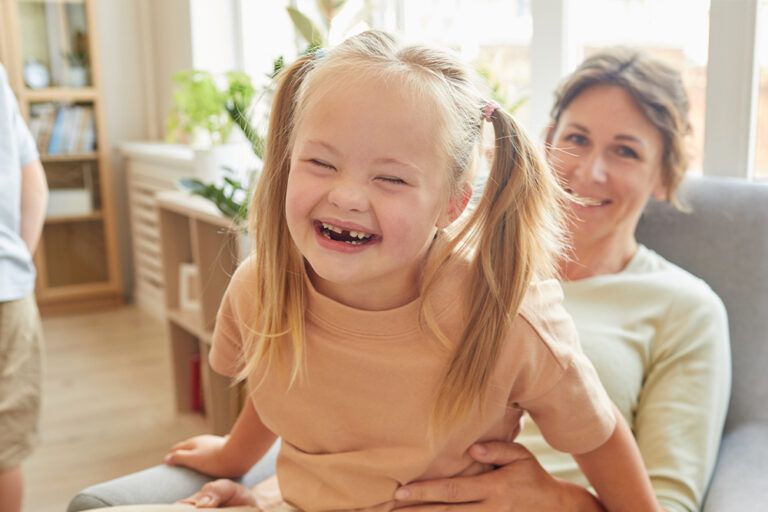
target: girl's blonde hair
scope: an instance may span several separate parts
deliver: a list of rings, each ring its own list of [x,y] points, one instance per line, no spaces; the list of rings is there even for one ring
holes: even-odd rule
[[[441,385],[436,393],[432,425],[441,428],[453,425],[473,409],[488,387],[491,374],[509,327],[532,280],[555,276],[556,260],[563,244],[562,210],[566,198],[554,175],[544,163],[534,145],[510,115],[498,107],[490,117],[495,135],[495,149],[488,182],[475,208],[448,234],[440,233],[429,254],[421,279],[422,323],[431,334],[453,352]],[[254,262],[259,268],[259,277],[252,290],[255,301],[255,329],[245,342],[242,380],[248,377],[257,367],[266,374],[273,363],[284,359],[292,348],[292,383],[303,374],[305,354],[304,312],[306,305],[304,260],[291,240],[284,213],[293,134],[308,103],[322,100],[323,89],[344,81],[345,74],[368,76],[398,84],[424,101],[425,108],[433,108],[438,117],[438,147],[446,152],[451,194],[460,194],[470,179],[481,139],[483,118],[481,112],[485,103],[467,67],[447,52],[427,47],[400,44],[394,37],[380,31],[367,31],[318,56],[303,55],[281,73],[271,115],[263,173],[254,192],[249,225],[255,244]],[[467,298],[468,322],[455,347],[439,329],[425,299],[449,262],[460,256],[469,258],[471,278]]]
[[[602,50],[585,59],[559,86],[555,93],[556,98],[550,114],[552,128],[556,127],[562,114],[572,101],[589,88],[599,85],[613,85],[623,88],[635,101],[646,117],[660,132],[663,142],[662,165],[662,181],[666,194],[666,199],[678,208],[682,207],[676,193],[687,169],[689,160],[686,140],[691,131],[689,115],[689,102],[680,73],[665,63],[640,50],[626,47],[616,47]]]

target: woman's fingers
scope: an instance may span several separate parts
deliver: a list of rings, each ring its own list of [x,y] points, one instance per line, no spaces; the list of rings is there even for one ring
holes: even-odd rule
[[[501,466],[507,465],[524,459],[528,459],[533,457],[529,450],[520,444],[516,443],[501,441],[490,441],[492,442],[479,443],[472,446],[469,451],[470,455],[476,460],[483,463]]]
[[[483,475],[465,477],[458,477],[415,482],[400,488],[395,492],[395,499],[400,501],[455,503],[471,503],[484,499],[488,494],[484,484]]]

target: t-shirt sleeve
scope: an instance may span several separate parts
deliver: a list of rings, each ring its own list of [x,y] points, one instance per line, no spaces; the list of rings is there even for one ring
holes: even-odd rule
[[[253,279],[253,269],[252,258],[243,262],[234,273],[222,299],[216,318],[211,349],[209,355],[209,364],[218,373],[225,376],[234,377],[243,369],[243,351],[244,337],[249,331],[247,324],[248,318],[252,318],[253,312],[247,309],[252,302],[248,298],[249,289],[248,282]]]
[[[562,305],[562,291],[557,281],[548,281],[532,287],[519,313],[531,328],[532,338],[528,365],[535,367],[520,374],[528,376],[522,386],[516,385],[518,396],[514,398],[515,405],[527,411],[536,423],[546,441],[557,450],[574,454],[586,453],[600,447],[613,433],[616,422],[613,405],[601,383],[592,364],[582,351],[573,321]]]
[[[12,131],[12,136],[15,141],[19,157],[19,166],[23,167],[40,158],[39,156],[35,142],[21,114],[15,97],[8,83],[6,74],[4,69],[0,66],[0,92],[7,107],[7,111],[10,118],[9,120]]]
[[[652,346],[650,369],[640,395],[633,427],[638,445],[659,501],[669,511],[699,510],[715,463],[728,404],[731,374],[728,325],[725,309],[719,298],[702,282],[700,287],[681,288],[682,292],[671,305]]]

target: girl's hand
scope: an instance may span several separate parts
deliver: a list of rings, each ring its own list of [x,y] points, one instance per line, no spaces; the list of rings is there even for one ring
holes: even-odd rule
[[[176,502],[182,504],[191,504],[198,508],[232,507],[239,506],[257,506],[256,500],[251,490],[246,487],[231,480],[222,479],[207,483],[203,486],[200,491],[189,497]]]
[[[545,471],[533,455],[521,444],[503,442],[491,442],[474,445],[470,450],[470,455],[478,462],[500,466],[494,470],[480,475],[416,482],[400,488],[394,496],[398,501],[424,503],[399,509],[411,512],[465,511],[470,512],[506,512],[535,510],[539,512],[554,511],[560,512],[580,510],[604,510],[597,501],[584,488],[557,480]]]
[[[188,467],[205,474],[218,477],[239,477],[244,473],[243,469],[234,467],[225,455],[224,450],[227,440],[227,436],[199,435],[178,443],[172,447],[170,452],[164,457],[164,462],[169,465]]]

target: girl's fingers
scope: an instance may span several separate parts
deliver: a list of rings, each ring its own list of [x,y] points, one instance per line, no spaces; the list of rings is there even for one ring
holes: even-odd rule
[[[173,445],[170,450],[173,451],[180,449],[188,449],[193,447],[194,443],[191,439],[187,439]]]
[[[171,465],[183,465],[190,462],[190,460],[194,458],[195,452],[188,450],[181,450],[176,450],[169,453],[164,457],[164,463]]]

